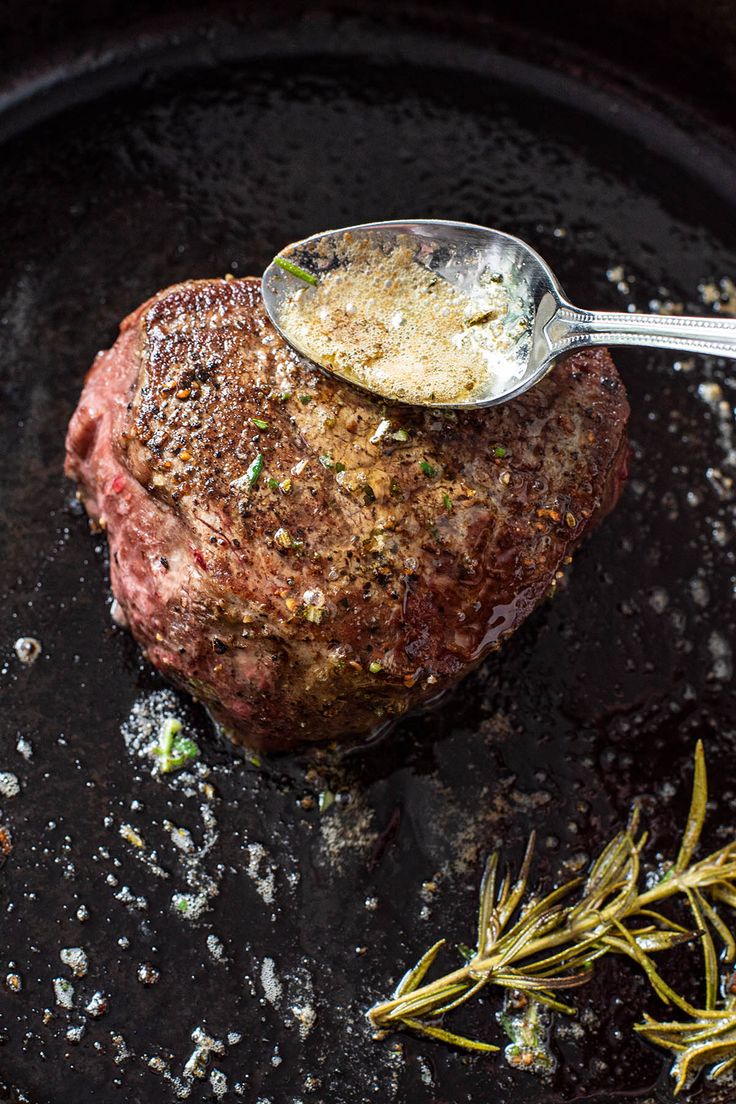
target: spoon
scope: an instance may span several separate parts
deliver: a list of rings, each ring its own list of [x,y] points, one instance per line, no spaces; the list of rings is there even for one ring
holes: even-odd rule
[[[314,361],[304,339],[297,340],[285,317],[285,308],[298,289],[308,296],[323,275],[345,261],[337,255],[347,233],[353,243],[367,238],[368,244],[390,250],[400,241],[415,248],[414,260],[470,298],[482,294],[490,273],[501,282],[508,295],[517,324],[507,373],[488,373],[470,395],[456,394],[448,401],[416,400],[421,405],[451,408],[492,406],[511,400],[534,386],[550,371],[559,356],[590,346],[645,346],[736,358],[736,320],[708,317],[651,315],[647,314],[583,310],[570,303],[546,262],[522,240],[497,230],[461,222],[437,220],[413,220],[370,223],[317,234],[287,246],[264,271],[262,286],[264,302],[273,325],[296,351]],[[333,364],[317,362],[319,366],[355,385],[366,386],[355,374],[338,370]],[[387,399],[395,398],[389,385],[365,387]]]

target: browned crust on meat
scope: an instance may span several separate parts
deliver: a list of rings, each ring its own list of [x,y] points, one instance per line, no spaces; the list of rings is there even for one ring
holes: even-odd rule
[[[621,382],[607,350],[583,351],[563,360],[539,386],[511,403],[483,411],[446,414],[387,404],[321,374],[291,352],[267,320],[257,279],[192,281],[164,290],[124,321],[117,344],[94,363],[69,431],[67,472],[78,480],[90,514],[108,527],[113,591],[151,661],[206,702],[238,741],[264,748],[282,748],[305,740],[340,739],[366,734],[457,680],[519,624],[542,598],[560,566],[596,518],[613,506],[625,476],[627,403]],[[253,488],[247,477],[259,453],[264,468]],[[375,440],[384,419],[391,427]]]

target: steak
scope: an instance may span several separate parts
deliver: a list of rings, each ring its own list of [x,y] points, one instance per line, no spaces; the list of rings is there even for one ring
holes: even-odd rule
[[[259,279],[189,281],[162,291],[125,319],[113,348],[96,356],[68,430],[66,467],[94,524],[107,531],[114,610],[157,668],[204,703],[234,741],[256,749],[284,750],[308,741],[351,741],[382,730],[408,710],[426,703],[454,684],[502,642],[536,607],[583,536],[616,503],[626,477],[628,405],[621,380],[606,349],[586,350],[567,357],[535,388],[507,404],[485,410],[446,412],[388,404],[324,374],[290,350],[271,325],[263,306]]]

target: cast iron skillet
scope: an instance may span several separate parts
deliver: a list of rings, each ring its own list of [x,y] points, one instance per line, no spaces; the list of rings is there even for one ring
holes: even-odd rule
[[[295,9],[277,4],[246,14],[165,4],[149,19],[140,5],[6,5],[0,164],[0,440],[0,595],[0,768],[18,775],[22,793],[0,800],[0,821],[13,841],[0,872],[0,972],[21,975],[20,992],[0,985],[0,1099],[58,1103],[173,1100],[198,1027],[217,1042],[189,1096],[252,1101],[559,1103],[668,1100],[666,1062],[630,1032],[643,1011],[661,1012],[638,977],[620,963],[579,994],[581,1029],[558,1026],[553,1040],[558,1069],[547,1081],[512,1071],[500,1057],[472,1058],[409,1038],[373,1042],[363,1012],[435,938],[471,939],[481,857],[499,843],[516,859],[532,826],[540,830],[539,878],[584,865],[641,796],[652,829],[651,854],[671,849],[687,807],[694,740],[706,740],[713,795],[707,844],[730,833],[734,798],[732,382],[724,365],[629,351],[616,356],[632,398],[633,475],[621,505],[582,549],[564,586],[497,656],[434,714],[407,722],[386,743],[343,758],[292,756],[254,765],[217,741],[206,717],[182,697],[160,699],[164,684],[110,620],[104,540],[90,535],[61,472],[64,430],[94,352],[113,341],[119,319],[160,286],[187,277],[258,272],[281,244],[323,227],[412,214],[459,218],[501,227],[530,240],[551,263],[576,301],[647,308],[652,299],[702,309],[698,286],[735,273],[736,156],[723,139],[731,69],[730,24],[716,4],[697,22],[684,4],[669,5],[659,52],[640,25],[631,57],[652,67],[627,72],[580,48],[596,28],[620,62],[631,43],[631,3],[577,15],[567,45],[525,4],[513,6],[519,24],[459,5],[397,10],[386,24],[361,7]],[[183,715],[202,747],[201,768],[191,780],[155,781],[120,733],[136,702],[150,713],[163,702]],[[53,978],[72,979],[59,951],[79,945],[89,959],[69,1009],[55,1003]],[[503,1042],[490,1001],[458,1025]],[[674,66],[675,49],[699,30],[723,48],[708,64],[695,47]],[[12,642],[25,634],[40,638],[44,653],[30,668],[16,661]],[[689,1096],[706,1104],[733,1099],[733,1089],[698,1083]],[[209,906],[196,921],[171,906],[188,892]],[[96,990],[106,994],[107,1012],[98,1018],[83,1010]],[[684,961],[673,964],[680,988],[698,995]],[[327,790],[338,798],[320,813],[316,795]]]

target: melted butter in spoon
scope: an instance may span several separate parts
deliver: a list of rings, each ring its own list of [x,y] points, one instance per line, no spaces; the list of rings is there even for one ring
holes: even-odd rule
[[[295,289],[282,307],[282,322],[294,343],[313,360],[382,395],[405,402],[451,403],[508,387],[508,382],[523,370],[515,349],[525,326],[510,308],[510,296],[499,275],[483,273],[468,295],[422,263],[422,252],[414,239],[404,235],[386,243],[345,233],[337,242],[332,238],[317,284]]]

